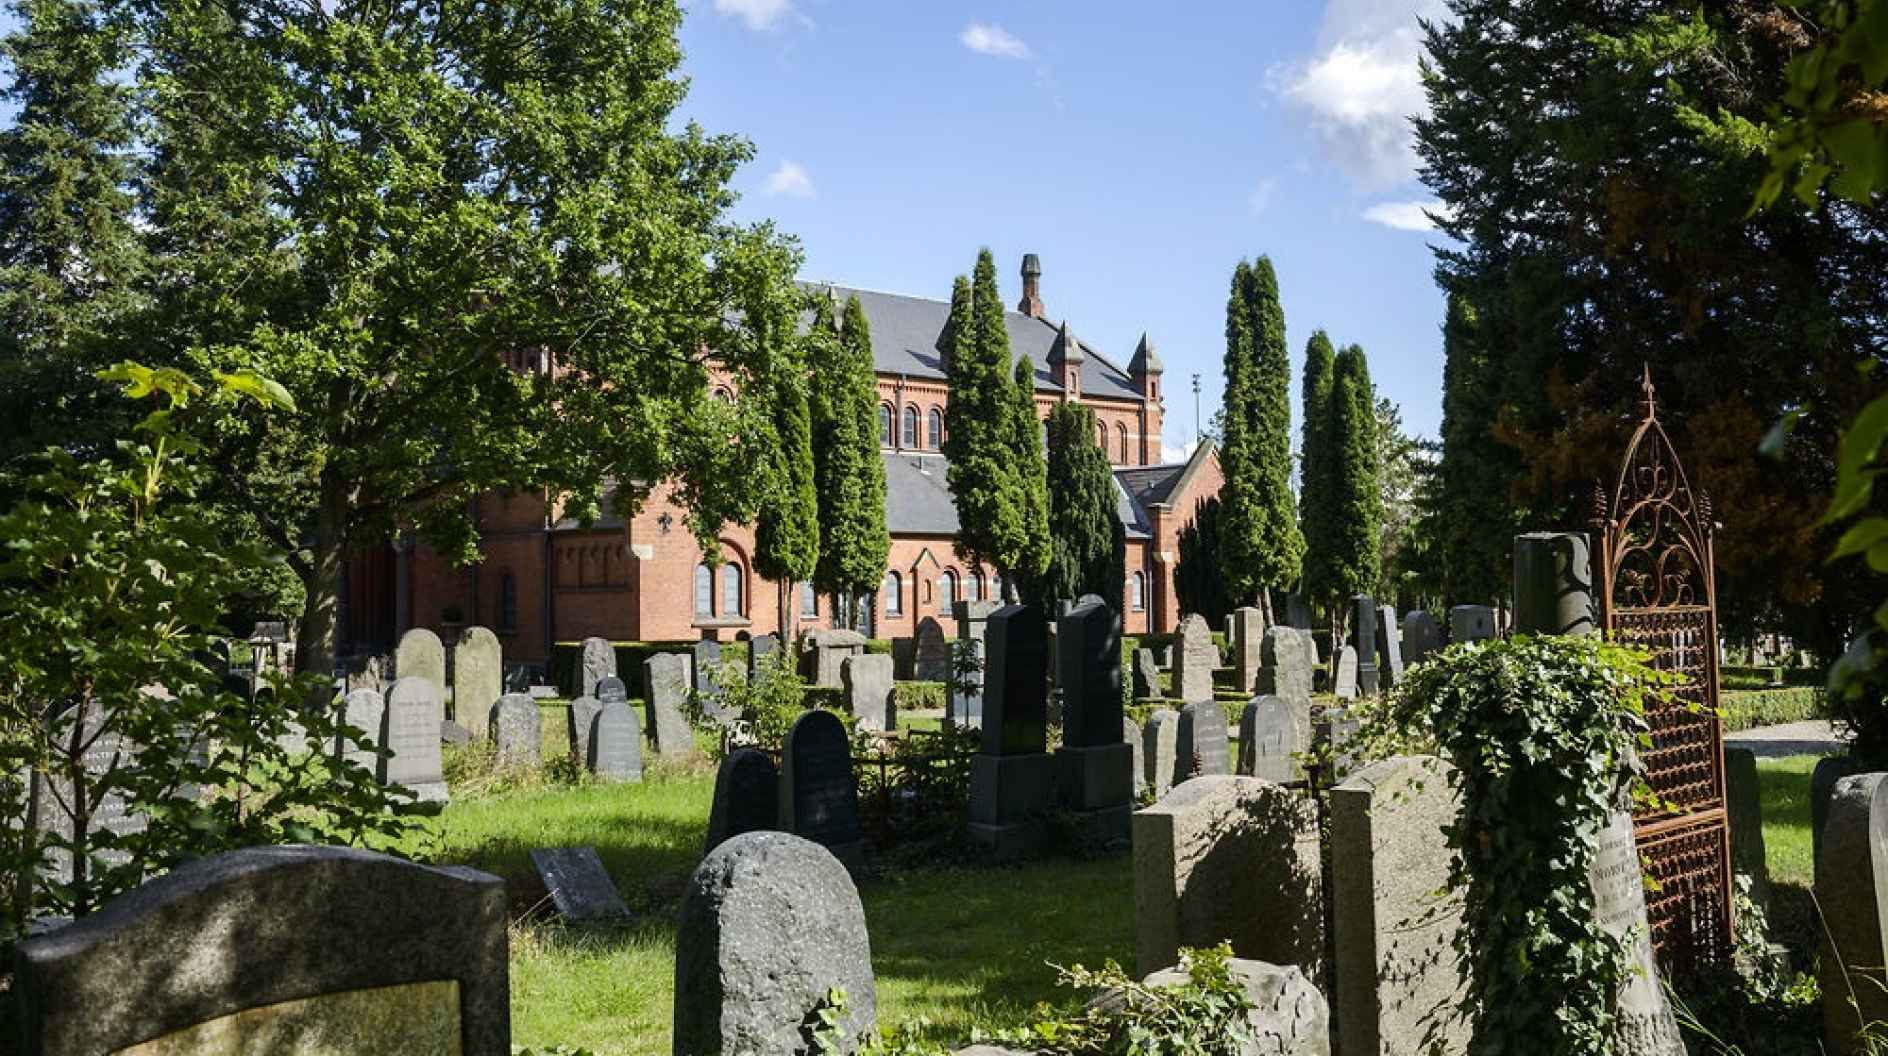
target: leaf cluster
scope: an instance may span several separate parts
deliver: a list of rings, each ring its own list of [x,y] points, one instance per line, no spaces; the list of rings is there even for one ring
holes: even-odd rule
[[[1071,1056],[1238,1056],[1255,1040],[1248,1015],[1255,1007],[1240,981],[1230,972],[1231,946],[1223,942],[1214,948],[1180,950],[1180,969],[1187,975],[1184,983],[1154,986],[1133,978],[1111,959],[1094,971],[1078,965],[1058,970],[1060,984],[1097,995],[1079,1014],[1058,1016],[1039,1008],[1037,1020],[1019,1029],[995,1032],[988,1040],[1025,1047],[1034,1052]]]

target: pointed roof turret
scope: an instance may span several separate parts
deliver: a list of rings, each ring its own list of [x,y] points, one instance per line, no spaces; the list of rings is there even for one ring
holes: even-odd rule
[[[1144,332],[1129,365],[1129,376],[1142,376],[1162,373],[1164,368],[1158,356],[1154,345],[1148,335]]]
[[[1086,358],[1079,341],[1073,334],[1069,324],[1065,319],[1049,352],[1047,361],[1049,365],[1068,364],[1081,364]]]

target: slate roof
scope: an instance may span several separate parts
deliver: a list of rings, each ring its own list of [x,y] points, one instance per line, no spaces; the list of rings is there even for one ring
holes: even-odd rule
[[[947,483],[948,462],[944,456],[935,453],[883,452],[886,474],[886,511],[888,531],[895,535],[928,535],[953,536],[959,531],[960,523]],[[1131,540],[1149,538],[1150,521],[1145,509],[1123,484],[1123,476],[1138,470],[1115,470],[1118,501],[1117,512]],[[1147,468],[1170,469],[1177,480],[1184,466]]]
[[[1186,468],[1186,463],[1125,468],[1116,471],[1117,480],[1134,500],[1143,507],[1167,503]]]
[[[941,379],[945,376],[937,345],[948,318],[949,302],[826,284],[806,284],[817,289],[832,289],[842,303],[850,296],[857,296],[871,328],[876,369],[881,373]],[[1009,310],[1004,317],[1013,354],[1028,354],[1036,368],[1036,387],[1039,392],[1061,392],[1046,368],[1060,328],[1058,324]],[[1141,395],[1126,372],[1087,343],[1077,341],[1095,365],[1083,373],[1084,395],[1140,401]]]

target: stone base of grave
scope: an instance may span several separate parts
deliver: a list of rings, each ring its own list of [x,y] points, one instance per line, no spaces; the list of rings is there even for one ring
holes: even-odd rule
[[[972,756],[969,811],[969,835],[973,845],[995,862],[1014,861],[1039,854],[1043,848],[1048,819],[1055,806],[1055,760],[1047,753],[998,756],[980,753]]]
[[[1132,848],[1131,836],[1133,803],[1124,803],[1119,805],[1086,811],[1065,812],[1057,819],[1064,827],[1063,836],[1069,852],[1084,858],[1112,857],[1129,853]]]
[[[1058,801],[1065,810],[1080,812],[1117,808],[1129,804],[1133,798],[1133,747],[1125,743],[1091,747],[1061,747],[1055,753]]]
[[[418,802],[436,802],[444,804],[450,802],[448,787],[444,781],[403,786],[412,792]]]

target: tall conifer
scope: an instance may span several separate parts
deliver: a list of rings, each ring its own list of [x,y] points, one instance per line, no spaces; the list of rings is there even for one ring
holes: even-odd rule
[[[1096,418],[1089,406],[1065,401],[1052,409],[1048,421],[1047,474],[1052,557],[1042,593],[1049,599],[1073,599],[1088,593],[1099,595],[1119,612],[1124,579],[1120,546],[1122,531],[1114,475],[1107,456],[1096,443]]]
[[[810,579],[816,571],[820,552],[821,525],[808,390],[807,352],[828,344],[816,330],[797,336],[798,312],[783,311],[768,321],[768,343],[777,346],[776,361],[771,364],[770,383],[760,395],[770,401],[770,417],[779,426],[765,462],[769,480],[757,517],[754,569],[759,575],[777,582],[779,589],[779,628],[786,635],[793,616],[792,585]],[[813,295],[819,302],[828,300],[822,293]]]
[[[1302,415],[1299,504],[1301,535],[1305,542],[1302,583],[1305,599],[1312,603],[1333,598],[1333,593],[1331,484],[1333,453],[1327,438],[1335,350],[1326,332],[1318,329],[1307,342],[1301,387],[1301,411]]]
[[[994,564],[1008,593],[1040,574],[1046,566],[1046,507],[1035,513],[1020,459],[1026,446],[1018,442],[1016,385],[1013,378],[1004,307],[997,289],[993,259],[987,248],[979,253],[972,280],[958,279],[954,288],[950,319],[944,335],[947,372],[951,388],[950,423],[944,448],[949,460],[947,480],[958,510],[960,529],[955,542],[956,552],[969,564]],[[1035,439],[1034,465],[1041,466],[1040,436]]]
[[[1338,597],[1374,589],[1379,578],[1381,503],[1377,444],[1379,433],[1374,394],[1363,349],[1353,343],[1334,357],[1328,438],[1334,454],[1331,494],[1332,571],[1336,579],[1331,585]]]
[[[856,296],[844,305],[844,322],[830,340],[830,367],[815,385],[815,456],[821,518],[819,561],[814,583],[822,590],[837,597],[861,595],[877,590],[886,570],[890,545],[885,519],[885,475],[876,435],[876,376],[868,323]],[[820,297],[815,309],[811,333],[834,333],[829,297]],[[846,613],[843,622],[851,622],[852,613]]]
[[[1269,589],[1291,586],[1300,576],[1304,545],[1291,486],[1291,452],[1289,396],[1290,371],[1276,277],[1270,258],[1260,257],[1254,265],[1241,262],[1235,270],[1227,308],[1224,413],[1221,465],[1226,479],[1222,490],[1221,569],[1233,598],[1256,599],[1271,621]]]

